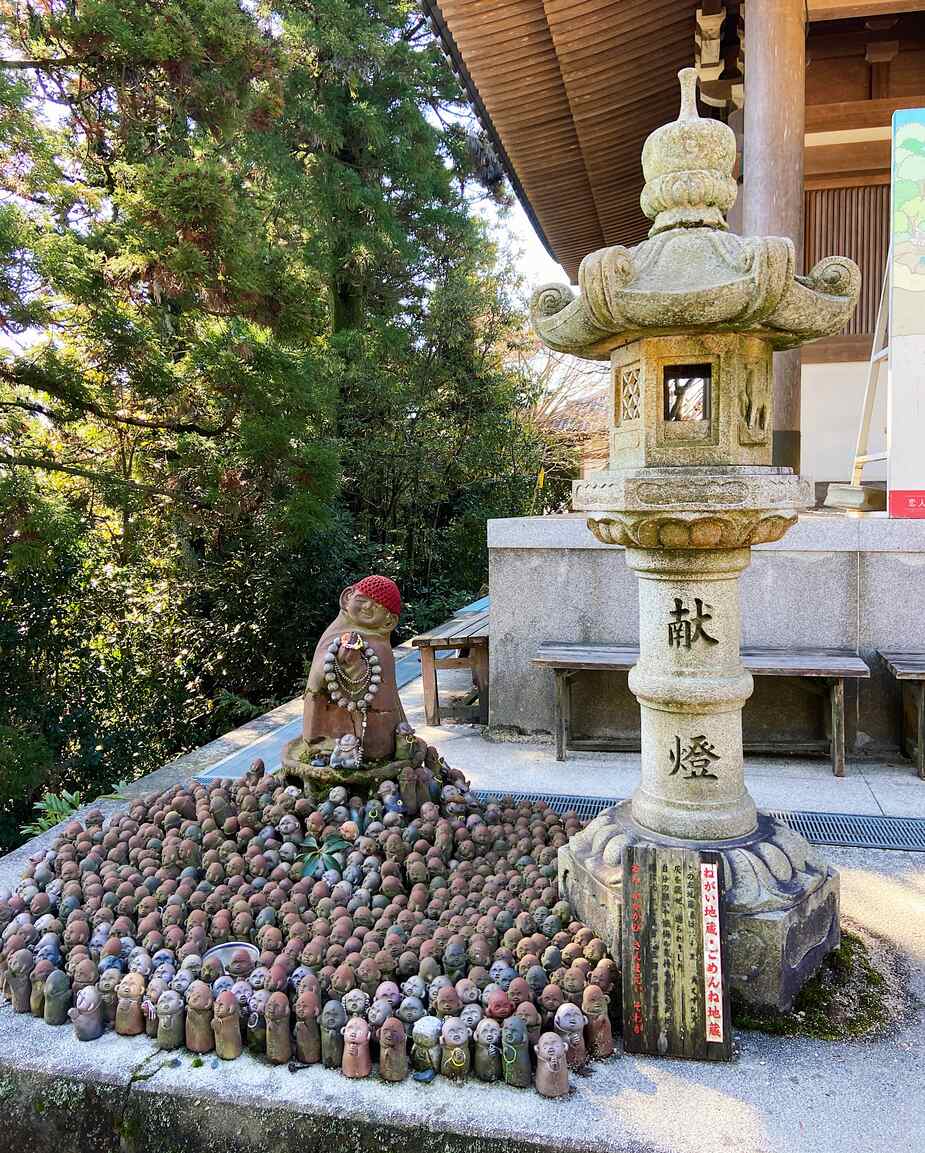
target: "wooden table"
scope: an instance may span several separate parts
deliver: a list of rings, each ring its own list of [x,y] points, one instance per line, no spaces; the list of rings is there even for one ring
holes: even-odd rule
[[[482,724],[488,724],[489,682],[489,613],[485,611],[456,617],[428,632],[413,638],[411,644],[420,650],[425,715],[428,726],[437,726],[442,722],[436,670],[463,667],[471,669],[473,688],[464,698],[461,705],[444,707],[443,712],[452,715],[468,717],[473,704],[478,703],[478,714],[472,718]],[[447,650],[455,651],[456,656],[439,658],[438,654]]]
[[[906,738],[905,709],[905,693],[903,692],[903,713],[901,723],[901,739],[904,749],[914,760],[919,778],[925,779],[925,652],[881,652],[880,656],[890,672],[900,683],[901,693],[907,686],[912,696],[915,715],[914,727],[915,731],[914,741]]]
[[[757,648],[742,649],[742,664],[754,675],[807,678],[822,680],[828,700],[831,732],[828,742],[834,775],[843,777],[845,768],[845,727],[844,682],[846,678],[856,679],[869,678],[871,672],[863,659],[853,652],[837,649],[802,649],[784,650]],[[639,660],[639,648],[599,643],[565,642],[546,642],[540,646],[531,664],[553,668],[556,676],[555,730],[558,760],[563,761],[569,744],[571,704],[571,682],[578,671],[629,671]],[[801,746],[798,751],[807,751],[807,746]],[[583,747],[590,748],[591,743],[583,743]]]

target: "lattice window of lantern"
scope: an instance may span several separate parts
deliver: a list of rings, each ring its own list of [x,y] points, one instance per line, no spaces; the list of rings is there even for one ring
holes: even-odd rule
[[[640,370],[638,366],[623,369],[621,375],[621,423],[639,419],[640,413]]]

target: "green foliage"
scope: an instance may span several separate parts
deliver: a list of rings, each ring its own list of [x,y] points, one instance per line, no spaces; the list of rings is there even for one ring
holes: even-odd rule
[[[344,853],[353,846],[339,834],[331,834],[319,843],[315,837],[310,835],[304,838],[302,844],[306,851],[301,858],[303,866],[303,876],[312,877],[320,877],[326,870],[342,870],[344,861]]]
[[[41,736],[24,728],[0,725],[0,850],[6,851],[18,842],[19,825],[29,812],[34,796],[50,777],[53,770],[53,756],[51,748]]]
[[[486,517],[537,512],[537,474],[546,467],[546,508],[563,501],[572,459],[550,471],[547,434],[526,416],[536,398],[516,278],[473,209],[483,180],[497,200],[498,167],[468,132],[456,82],[417,7],[402,0],[324,0],[309,7],[295,0],[138,0],[0,0],[0,472],[0,724],[49,750],[40,778],[23,778],[14,829],[47,781],[91,797],[211,738],[297,692],[315,639],[334,612],[341,587],[372,570],[397,578],[408,602],[404,631],[429,627],[477,592],[487,576]]]
[[[23,825],[20,830],[23,836],[33,837],[52,828],[72,815],[82,806],[83,802],[80,792],[73,793],[63,790],[61,794],[47,793],[33,805],[33,811],[39,815],[34,821]]]
[[[775,1035],[801,1035],[836,1041],[862,1037],[883,1030],[891,1020],[887,1000],[887,983],[882,973],[873,965],[864,942],[855,934],[843,931],[839,947],[827,956],[818,973],[809,980],[797,996],[792,1010],[785,1013],[756,1007],[733,1000],[733,1020],[736,1027],[756,1030]]]

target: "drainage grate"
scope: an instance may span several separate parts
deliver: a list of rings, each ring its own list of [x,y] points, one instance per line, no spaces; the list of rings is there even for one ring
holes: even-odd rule
[[[892,850],[925,851],[925,819],[821,812],[787,811],[773,811],[770,815],[782,820],[813,844]],[[605,809],[620,802],[621,798],[584,796],[538,792],[519,792],[507,793],[497,790],[474,790],[475,794],[482,802],[495,801],[506,795],[517,801],[544,801],[559,814],[573,810],[582,821],[589,821]]]
[[[925,819],[917,818],[801,811],[772,813],[813,843],[865,848],[925,851]]]
[[[539,792],[505,792],[497,790],[473,790],[473,794],[482,802],[496,801],[505,796],[516,802],[525,801],[535,802],[542,801],[560,815],[573,810],[581,821],[590,821],[606,808],[618,803],[622,798],[597,797]]]

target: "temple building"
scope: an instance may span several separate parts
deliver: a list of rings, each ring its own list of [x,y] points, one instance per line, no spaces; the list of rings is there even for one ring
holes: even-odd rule
[[[730,229],[745,235],[783,235],[793,240],[804,272],[824,254],[838,253],[856,260],[864,276],[860,304],[842,333],[774,357],[775,463],[788,465],[814,480],[820,499],[828,482],[849,478],[889,242],[891,120],[895,110],[925,106],[925,2],[896,0],[626,0],[427,0],[426,7],[521,203],[548,251],[574,283],[582,257],[606,245],[637,245],[650,228],[638,202],[643,183],[640,152],[648,133],[677,114],[676,72],[691,65],[699,72],[701,112],[725,120],[737,133],[739,198],[729,217]],[[872,423],[872,450],[886,421],[882,389]],[[865,482],[883,478],[882,465],[866,469]]]

